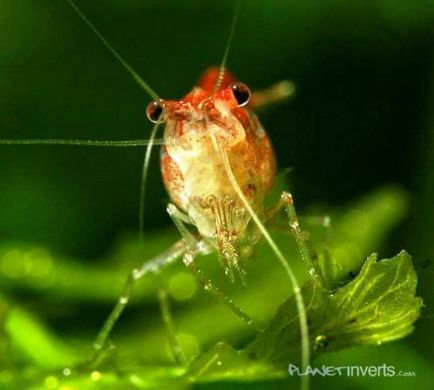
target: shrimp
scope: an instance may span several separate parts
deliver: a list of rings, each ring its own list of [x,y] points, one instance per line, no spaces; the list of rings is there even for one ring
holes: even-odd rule
[[[167,210],[181,236],[180,240],[158,256],[145,262],[131,272],[116,305],[105,322],[94,343],[95,357],[103,349],[113,327],[127,305],[135,282],[146,274],[157,274],[173,263],[181,259],[189,270],[196,276],[201,285],[250,326],[259,330],[255,320],[236,304],[206,276],[195,261],[198,255],[216,252],[225,275],[233,282],[238,281],[246,285],[247,274],[244,265],[259,240],[265,239],[286,272],[297,304],[301,342],[301,361],[304,368],[309,364],[310,348],[305,306],[300,287],[288,261],[269,233],[265,225],[277,212],[286,209],[290,228],[293,233],[301,255],[308,265],[312,276],[320,278],[303,237],[291,195],[284,191],[278,204],[269,210],[264,207],[264,199],[273,187],[276,174],[276,159],[270,139],[253,110],[257,107],[290,96],[294,90],[293,84],[287,81],[281,82],[264,91],[253,92],[225,68],[238,17],[240,5],[238,0],[225,50],[220,66],[208,68],[196,86],[180,100],[163,100],[131,67],[76,5],[72,0],[66,0],[78,15],[119,62],[137,84],[153,99],[146,109],[147,116],[154,126],[149,140],[131,140],[113,141],[44,139],[24,140],[0,140],[0,145],[19,144],[26,145],[41,144],[116,147],[126,147],[147,146],[143,166],[139,218],[140,231],[144,226],[144,197],[151,153],[154,145],[161,144],[160,162],[163,181],[170,199]],[[184,358],[173,332],[174,327],[166,295],[160,292],[158,296],[174,358],[177,363],[184,364]],[[163,139],[156,138],[161,125],[164,125]],[[302,384],[305,389],[308,385],[308,377],[304,377]]]

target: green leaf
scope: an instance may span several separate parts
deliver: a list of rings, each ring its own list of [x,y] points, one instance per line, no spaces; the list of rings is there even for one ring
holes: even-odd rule
[[[414,296],[417,280],[410,256],[403,251],[393,258],[377,261],[376,255],[371,255],[364,264],[358,276],[351,282],[337,290],[334,294],[330,294],[314,282],[309,281],[302,290],[307,307],[310,336],[313,357],[325,352],[367,344],[379,344],[401,338],[412,332],[414,323],[419,316],[422,300]],[[265,330],[261,333],[243,351],[237,351],[225,344],[220,343],[192,363],[189,373],[191,378],[206,380],[218,378],[246,379],[278,377],[285,374],[288,363],[298,361],[299,353],[299,334],[295,301],[291,297],[281,306]]]
[[[49,369],[69,367],[77,363],[77,358],[68,346],[67,346],[59,339],[33,315],[18,307],[13,307],[8,314],[4,325],[6,334],[11,342],[21,353],[25,357],[37,366]]]
[[[324,295],[324,303],[318,309],[312,319],[312,329],[316,331],[315,337],[326,336],[328,343],[322,342],[322,349],[333,350],[364,344],[379,344],[401,338],[412,332],[414,323],[418,317],[422,304],[422,299],[414,296],[417,282],[417,278],[412,263],[411,258],[407,252],[403,251],[393,258],[378,261],[375,254],[369,257],[356,279],[339,290],[332,296]],[[328,319],[321,324],[323,316]]]
[[[370,255],[356,278],[333,294],[330,294],[311,281],[304,288],[304,296],[307,306],[310,335],[314,354],[365,344],[379,344],[406,336],[413,330],[413,323],[418,317],[423,300],[414,296],[417,280],[410,256],[404,250],[393,258],[377,261],[376,255]],[[296,325],[296,306],[292,297],[282,305],[265,331],[248,347],[247,352],[274,362],[288,363],[288,359],[294,354],[282,345],[298,345],[298,331]]]

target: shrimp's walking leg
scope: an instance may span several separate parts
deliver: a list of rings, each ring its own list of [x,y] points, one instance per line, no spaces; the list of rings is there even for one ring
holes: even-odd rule
[[[170,346],[175,362],[179,365],[185,365],[186,362],[185,357],[176,339],[174,326],[169,303],[168,294],[159,275],[156,275],[158,286],[157,290],[161,313],[162,313],[162,318],[166,328],[168,336]]]
[[[331,284],[334,279],[336,270],[334,269],[334,265],[332,261],[331,252],[331,239],[330,235],[331,227],[331,218],[329,215],[322,216],[303,217],[306,221],[316,225],[320,225],[324,230],[321,239],[322,244],[321,255],[321,261],[324,278],[326,283],[328,283],[327,288],[332,288]],[[314,256],[319,257],[318,254]]]
[[[272,216],[283,208],[285,207],[288,218],[289,225],[293,234],[302,259],[307,265],[309,269],[309,273],[320,282],[322,286],[326,285],[323,273],[319,265],[318,258],[309,239],[308,233],[301,230],[301,229],[298,217],[296,213],[292,196],[289,192],[284,191],[281,195],[279,202],[272,209],[268,211],[268,218],[272,217]]]
[[[226,295],[216,286],[212,282],[203,272],[201,269],[199,269],[195,261],[195,257],[197,253],[191,252],[187,252],[183,258],[184,263],[187,267],[195,276],[204,289],[209,292],[213,295],[221,302],[226,306],[236,315],[249,325],[251,327],[258,331],[261,330],[253,319],[238,306]]]
[[[120,297],[116,305],[105,322],[94,343],[95,359],[99,356],[99,352],[103,349],[110,333],[117,320],[122,313],[128,303],[132,289],[136,281],[148,274],[156,274],[160,273],[162,269],[179,259],[184,254],[188,248],[188,244],[184,240],[180,240],[163,253],[151,260],[142,264],[140,267],[133,270],[128,277],[123,289]],[[163,299],[162,305],[163,309],[163,319],[165,310],[168,314],[168,307]],[[174,350],[175,359],[178,359],[178,352]],[[172,317],[166,317],[165,320],[166,325],[168,324],[167,319]],[[169,326],[168,332],[171,333],[170,324]]]
[[[210,252],[211,248],[203,240],[199,240],[189,231],[185,225],[185,215],[172,204],[169,204],[167,210],[174,223],[185,240],[189,245],[189,250],[184,253],[183,261],[186,266],[195,276],[204,289],[209,292],[241,319],[256,330],[260,330],[253,319],[239,307],[226,295],[216,286],[212,282],[197,265],[195,261],[196,256],[201,253],[205,254]]]

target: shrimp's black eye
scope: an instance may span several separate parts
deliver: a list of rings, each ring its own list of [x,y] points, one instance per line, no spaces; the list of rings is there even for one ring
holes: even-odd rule
[[[233,94],[237,102],[239,107],[245,106],[248,102],[250,98],[251,94],[250,90],[245,84],[238,82],[233,84],[232,83],[231,87]]]
[[[164,107],[163,103],[159,100],[155,100],[148,104],[146,111],[146,114],[149,120],[154,123],[160,123],[164,122]]]

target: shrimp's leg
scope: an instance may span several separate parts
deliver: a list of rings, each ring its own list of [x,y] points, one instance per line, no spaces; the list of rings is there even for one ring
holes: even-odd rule
[[[157,289],[160,308],[162,314],[162,318],[167,331],[170,346],[175,362],[179,365],[185,365],[186,363],[185,357],[176,339],[175,330],[171,313],[168,295],[167,291],[162,282],[161,278],[156,273],[156,277],[158,285]]]
[[[185,225],[187,223],[188,217],[182,212],[173,204],[169,203],[167,207],[167,212],[171,218],[176,227],[183,238],[189,245],[192,249],[197,246],[198,241],[188,229]]]
[[[117,303],[105,322],[94,343],[94,355],[92,361],[98,359],[101,351],[105,345],[113,327],[125,308],[129,300],[133,288],[136,281],[148,274],[159,274],[162,269],[179,259],[188,250],[188,245],[184,240],[180,240],[173,245],[166,251],[149,261],[142,264],[139,268],[135,268],[130,274],[127,279]],[[159,293],[160,303],[162,307],[164,321],[168,329],[169,336],[174,341],[174,337],[171,333],[171,316],[167,317],[168,307],[163,296],[162,298]],[[180,357],[177,349],[172,351],[176,360]]]
[[[197,265],[195,258],[197,254],[192,251],[186,253],[183,258],[184,263],[189,270],[193,273],[199,282],[203,287],[207,291],[208,291],[227,307],[236,315],[249,325],[251,327],[258,331],[261,330],[254,320],[243,310],[233,302],[233,300],[226,295],[216,286],[212,282]]]
[[[331,249],[331,228],[332,224],[330,215],[325,215],[323,216],[314,216],[302,217],[307,222],[319,226],[323,227],[323,232],[320,240],[322,244],[320,254],[321,252],[321,261],[324,278],[328,288],[331,288],[332,280],[333,282],[336,269],[334,268],[335,264],[332,262]],[[319,258],[317,254],[314,255]],[[313,249],[315,253],[315,249]]]
[[[199,240],[189,231],[185,225],[185,216],[174,204],[169,204],[167,210],[174,223],[183,237],[185,242],[189,243],[189,250],[184,253],[183,261],[186,266],[194,275],[203,288],[214,296],[237,316],[256,330],[260,330],[256,323],[247,313],[234,303],[232,299],[230,298],[213,283],[197,265],[195,259],[197,255],[201,253],[204,254],[211,252],[211,249],[207,243],[203,240]]]
[[[325,279],[321,268],[318,261],[318,257],[309,236],[307,232],[303,231],[300,226],[299,220],[294,205],[292,195],[288,192],[284,191],[281,195],[279,202],[267,212],[267,218],[271,218],[278,212],[284,208],[286,211],[288,218],[289,225],[293,234],[302,259],[307,265],[309,269],[309,273],[320,282],[321,285],[325,287],[326,285]]]

